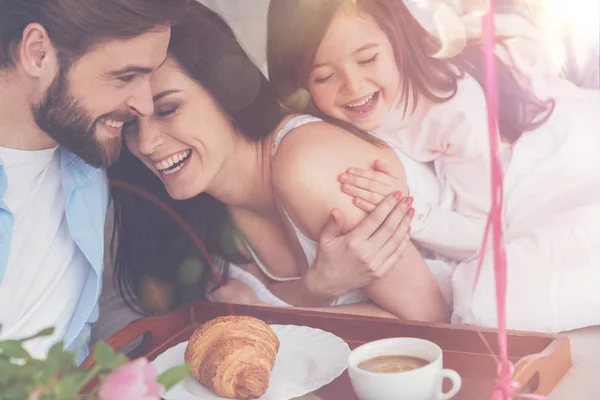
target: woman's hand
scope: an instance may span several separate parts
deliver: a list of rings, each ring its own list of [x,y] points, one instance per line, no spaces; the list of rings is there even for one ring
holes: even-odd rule
[[[320,237],[316,260],[309,268],[304,278],[307,285],[314,294],[333,299],[354,289],[363,287],[386,274],[391,267],[403,256],[409,241],[409,227],[414,211],[410,208],[411,198],[403,198],[399,191],[386,196],[356,228],[343,235],[344,217],[339,210],[333,210],[330,218]]]
[[[372,212],[387,196],[396,191],[402,186],[403,181],[394,176],[389,167],[380,160],[376,160],[373,165],[373,169],[366,169],[352,168],[348,169],[346,173],[340,175],[339,180],[343,183],[342,187],[342,191],[350,196],[354,197],[353,203],[359,208],[366,212]]]

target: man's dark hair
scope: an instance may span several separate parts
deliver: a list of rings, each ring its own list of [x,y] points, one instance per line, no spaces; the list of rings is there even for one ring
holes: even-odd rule
[[[0,0],[0,70],[15,67],[15,51],[22,39],[24,29],[31,23],[38,23],[45,27],[62,60],[75,61],[94,46],[107,41],[121,39],[129,39],[163,26],[168,26],[177,22],[185,13],[190,0]]]

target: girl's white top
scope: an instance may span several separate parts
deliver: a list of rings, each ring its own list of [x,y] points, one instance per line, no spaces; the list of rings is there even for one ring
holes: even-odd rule
[[[422,96],[418,100],[416,110],[410,114],[413,102],[409,104],[406,116],[402,105],[393,109],[384,123],[375,133],[413,159],[433,166],[440,182],[444,196],[441,201],[445,208],[424,200],[417,189],[410,187],[416,213],[412,226],[412,237],[424,246],[443,256],[456,261],[462,261],[477,252],[481,244],[487,216],[491,205],[490,174],[490,156],[486,101],[482,88],[474,78],[467,76],[459,80],[456,94],[448,101],[437,103]]]

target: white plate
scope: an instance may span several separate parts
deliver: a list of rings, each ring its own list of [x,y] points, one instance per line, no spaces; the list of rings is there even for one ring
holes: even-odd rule
[[[347,344],[340,338],[328,332],[304,326],[284,325],[270,325],[280,340],[280,346],[271,376],[269,389],[259,400],[286,400],[302,396],[315,391],[334,380],[345,371],[350,350]],[[164,395],[165,400],[219,400],[223,399],[189,376]],[[157,357],[153,362],[159,374],[170,368],[184,363],[184,354],[187,344],[187,340],[169,349]]]

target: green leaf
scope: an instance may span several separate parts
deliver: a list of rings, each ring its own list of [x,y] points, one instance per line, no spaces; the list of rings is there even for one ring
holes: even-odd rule
[[[107,370],[103,370],[98,373],[98,376],[101,382],[103,382],[112,372],[113,371]]]
[[[10,382],[15,380],[15,378],[18,374],[18,366],[11,363],[8,359],[0,358],[0,388],[5,385],[6,385]]]
[[[77,370],[77,373],[79,373],[79,379],[75,385],[75,390],[77,394],[93,379],[98,376],[100,376],[101,370],[99,366],[95,365],[94,367],[88,370]]]
[[[44,377],[52,377],[57,375],[61,369],[67,366],[68,362],[64,349],[62,341],[53,345],[48,352],[46,361],[43,365],[43,373]]]
[[[115,352],[110,346],[105,343],[100,341],[96,344],[95,356],[96,364],[102,367],[109,368],[113,369],[116,365],[118,360]]]
[[[164,372],[158,377],[157,382],[163,386],[166,392],[174,386],[185,378],[190,372],[191,368],[191,364],[186,364],[171,368]]]
[[[227,255],[234,257],[240,253],[237,238],[238,234],[236,229],[231,221],[228,221],[225,226],[221,232],[220,239],[220,243],[223,250]]]
[[[77,369],[76,354],[64,348],[64,343],[60,342],[62,343],[56,344],[55,352],[52,355],[52,357],[56,357],[59,365],[60,365],[61,370],[68,370],[68,371]]]
[[[0,343],[0,351],[4,354],[8,356],[9,358],[22,359],[30,360],[32,358],[29,354],[24,348],[21,341],[15,340],[6,340],[1,342]]]
[[[115,368],[117,368],[126,364],[130,362],[130,359],[126,356],[122,354],[117,354],[117,362]]]
[[[39,383],[40,379],[40,371],[43,367],[43,362],[34,362],[37,360],[33,360],[19,367],[17,373],[16,378],[22,382],[27,382],[28,384],[35,383]]]
[[[21,386],[14,386],[2,391],[2,400],[20,400],[27,399],[29,395],[27,390],[25,387]]]
[[[181,284],[188,286],[193,286],[197,284],[201,281],[206,269],[204,262],[198,258],[192,257],[187,257],[180,266],[178,270],[178,279]]]
[[[53,334],[55,329],[54,327],[50,327],[44,329],[33,335],[20,340],[22,342],[41,337],[44,337],[49,336]]]
[[[73,399],[73,400],[77,399],[77,396],[80,389],[81,383],[88,375],[89,371],[77,371],[64,376],[58,382],[55,388],[56,399],[60,399],[69,400]]]
[[[53,345],[48,352],[47,356],[47,360],[61,360],[63,356],[64,351],[65,352],[63,343],[61,342],[60,342]]]

